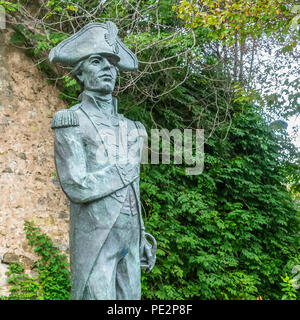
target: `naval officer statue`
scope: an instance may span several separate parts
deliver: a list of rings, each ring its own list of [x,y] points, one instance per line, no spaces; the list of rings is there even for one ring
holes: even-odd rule
[[[140,283],[141,267],[151,270],[155,263],[156,242],[152,236],[146,233],[142,217],[139,187],[139,174],[143,140],[147,135],[145,128],[140,122],[130,120],[117,112],[117,100],[112,94],[118,72],[124,70],[137,70],[138,62],[136,57],[117,36],[118,30],[113,22],[104,23],[90,23],[69,38],[63,41],[50,52],[49,58],[51,62],[73,67],[73,74],[85,90],[79,96],[80,103],[69,109],[61,110],[54,115],[51,126],[55,133],[55,165],[62,189],[70,200],[70,255],[72,286],[72,300],[119,300],[130,299],[137,300],[141,298],[141,287]]]

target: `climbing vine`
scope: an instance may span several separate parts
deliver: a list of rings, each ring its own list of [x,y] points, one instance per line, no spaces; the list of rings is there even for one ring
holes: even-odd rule
[[[59,249],[55,246],[49,236],[41,232],[41,229],[35,226],[33,222],[25,221],[24,226],[26,237],[30,245],[34,248],[34,252],[38,254],[40,258],[34,263],[33,270],[37,275],[31,276],[24,272],[24,268],[21,263],[11,263],[7,274],[9,278],[8,282],[10,285],[10,293],[7,299],[10,300],[69,300],[71,287],[69,266],[66,254],[60,253]]]

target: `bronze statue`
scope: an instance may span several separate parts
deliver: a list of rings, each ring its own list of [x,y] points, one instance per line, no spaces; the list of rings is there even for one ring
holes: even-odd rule
[[[51,62],[73,67],[73,75],[81,84],[84,89],[79,98],[80,103],[69,109],[59,111],[53,116],[52,127],[55,132],[55,165],[62,189],[70,200],[70,254],[72,285],[72,299],[80,300],[141,299],[140,268],[145,267],[150,271],[155,263],[156,242],[154,238],[145,232],[141,211],[139,184],[140,164],[143,141],[147,136],[144,126],[139,122],[134,122],[117,113],[117,100],[112,94],[118,72],[124,70],[130,71],[138,69],[138,62],[136,57],[117,36],[118,30],[114,22],[90,23],[69,38],[63,41],[50,52],[49,58]],[[146,239],[152,237],[152,245]]]

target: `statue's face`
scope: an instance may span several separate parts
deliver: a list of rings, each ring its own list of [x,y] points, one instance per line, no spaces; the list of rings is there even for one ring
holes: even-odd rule
[[[117,75],[117,70],[114,61],[111,59],[103,56],[99,54],[95,55],[92,55],[84,61],[81,67],[81,75],[77,77],[83,82],[85,90],[93,91],[102,94],[110,94],[113,92]]]

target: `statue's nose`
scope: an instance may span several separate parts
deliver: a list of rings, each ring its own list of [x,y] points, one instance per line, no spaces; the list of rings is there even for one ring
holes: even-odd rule
[[[102,68],[106,70],[110,69],[112,66],[112,65],[108,59],[106,58],[104,58],[103,61]]]

